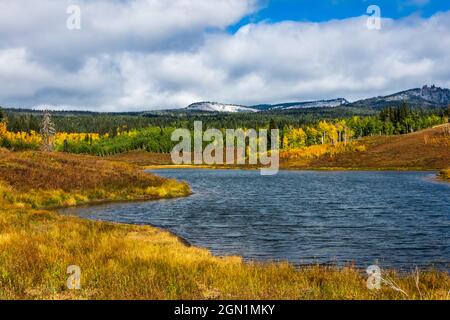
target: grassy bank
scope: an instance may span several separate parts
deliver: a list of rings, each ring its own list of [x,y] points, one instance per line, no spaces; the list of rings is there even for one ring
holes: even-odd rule
[[[450,279],[448,273],[435,271],[422,271],[418,274],[400,274],[394,271],[387,271],[382,275],[389,283],[383,284],[381,290],[367,290],[365,271],[352,268],[340,268],[315,266],[298,268],[286,263],[271,264],[245,263],[238,257],[213,257],[208,250],[187,246],[171,233],[152,227],[125,225],[90,221],[72,217],[62,216],[48,209],[55,206],[87,203],[91,201],[167,197],[184,195],[190,191],[186,185],[142,173],[135,167],[125,164],[118,164],[93,158],[55,154],[0,152],[0,177],[3,186],[0,192],[0,299],[257,299],[449,299]],[[66,289],[66,270],[69,265],[78,265],[81,269],[81,290],[73,291]],[[86,198],[77,199],[75,193]],[[73,197],[74,201],[64,202]]]
[[[60,153],[47,154],[38,152],[27,152],[19,153],[3,151],[0,155],[0,201],[6,204],[12,204],[16,207],[23,208],[44,208],[72,206],[95,202],[134,200],[145,200],[183,196],[191,193],[187,184],[147,174],[141,171],[137,167],[124,163],[118,163],[101,160],[95,157],[79,156]]]
[[[440,173],[440,177],[445,180],[450,182],[450,169],[444,169],[446,170],[442,170]]]
[[[29,210],[10,210],[0,213],[1,236],[0,241],[0,298],[5,299],[215,299],[435,299],[446,299],[450,285],[449,274],[434,272],[421,272],[416,287],[416,275],[399,275],[392,271],[383,276],[393,280],[405,293],[397,291],[385,285],[378,291],[367,290],[366,278],[362,271],[350,268],[307,267],[299,270],[288,264],[258,264],[244,263],[237,257],[220,258],[212,256],[208,251],[183,245],[176,237],[155,228],[120,225],[87,221],[75,218],[63,217],[49,211]],[[70,291],[65,288],[67,265],[80,265],[82,273],[82,291]]]

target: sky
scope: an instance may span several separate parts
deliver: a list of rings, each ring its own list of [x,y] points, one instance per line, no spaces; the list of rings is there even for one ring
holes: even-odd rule
[[[213,101],[245,105],[339,98],[345,98],[351,101],[433,84],[450,88],[450,0],[156,0],[40,0],[37,6],[35,0],[1,0],[0,5],[0,106],[11,107],[106,111],[136,111],[181,108],[198,101]],[[368,10],[374,4],[379,10]]]
[[[398,19],[412,15],[416,15],[427,18],[440,11],[445,11],[450,9],[450,5],[449,1],[443,0],[405,0],[401,1],[391,0],[329,0],[324,1],[316,0],[273,0],[271,1],[261,1],[259,10],[245,17],[238,23],[230,27],[230,30],[234,31],[239,27],[247,23],[264,21],[277,22],[289,20],[294,21],[306,21],[323,22],[335,19],[342,19],[359,16],[366,12],[369,5],[378,5],[382,10],[382,15],[387,18]]]

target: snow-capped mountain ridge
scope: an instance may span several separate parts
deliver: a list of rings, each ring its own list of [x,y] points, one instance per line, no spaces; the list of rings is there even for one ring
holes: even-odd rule
[[[450,103],[450,89],[444,89],[437,87],[433,85],[430,87],[426,85],[421,88],[422,89],[418,88],[405,91],[386,97],[393,100],[406,99],[412,97],[418,97],[431,102],[441,104],[446,104]]]
[[[199,102],[190,105],[185,109],[190,110],[196,111],[215,112],[227,112],[231,113],[246,112],[258,112],[259,110],[240,105],[226,104],[215,102]]]
[[[333,108],[345,105],[349,103],[346,99],[342,98],[326,100],[311,101],[294,103],[290,103],[274,105],[269,108],[269,110],[275,110],[280,109],[287,110],[296,109],[319,108]]]
[[[430,86],[426,85],[421,88],[417,88],[403,91],[385,96],[380,96],[361,100],[354,102],[348,102],[345,98],[341,98],[326,100],[309,101],[301,102],[293,102],[277,104],[263,104],[252,106],[246,106],[234,104],[226,104],[215,102],[200,102],[192,104],[185,109],[189,111],[218,112],[226,112],[231,113],[248,112],[277,111],[301,109],[326,108],[349,107],[361,107],[378,109],[389,106],[395,106],[400,104],[404,101],[413,107],[427,107],[431,108],[444,107],[450,104],[450,90],[445,88],[439,88],[434,85]]]
[[[429,86],[426,85],[421,88],[416,88],[384,96],[375,97],[354,102],[352,105],[359,106],[363,106],[375,108],[380,108],[388,106],[394,106],[406,101],[410,106],[429,107],[442,107],[450,104],[450,90],[445,88],[440,88],[433,85]]]
[[[295,102],[285,103],[273,105],[268,104],[252,106],[248,107],[248,106],[229,104],[225,104],[216,102],[200,102],[194,103],[188,106],[186,110],[196,111],[213,112],[227,112],[231,113],[246,112],[259,112],[265,110],[290,110],[295,109],[318,108],[332,108],[341,106],[345,105],[349,103],[346,99],[342,98],[336,99],[301,102]]]

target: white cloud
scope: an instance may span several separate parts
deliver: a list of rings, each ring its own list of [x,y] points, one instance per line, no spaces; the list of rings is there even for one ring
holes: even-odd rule
[[[30,60],[26,48],[13,48],[11,49],[5,49],[0,51],[0,81],[2,85],[0,87],[0,96],[10,95],[19,96],[26,96],[33,93],[34,90],[41,88],[45,83],[49,83],[52,75],[40,65]]]
[[[0,97],[0,105],[29,106],[47,104],[113,111],[171,108],[183,107],[198,100],[213,100],[241,104],[251,104],[340,97],[354,99],[387,93],[431,83],[450,87],[450,12],[439,14],[427,19],[414,17],[397,20],[384,19],[382,30],[367,30],[365,17],[319,23],[282,22],[274,24],[264,23],[245,25],[235,35],[221,31],[255,9],[256,1],[228,0],[206,1],[168,0],[128,1],[82,1],[82,31],[68,31],[65,27],[64,1],[46,1],[44,7],[39,7],[27,17],[21,17],[19,7],[15,3],[32,3],[27,0],[14,1],[6,0],[0,4]],[[5,2],[9,2],[13,18],[2,10]]]

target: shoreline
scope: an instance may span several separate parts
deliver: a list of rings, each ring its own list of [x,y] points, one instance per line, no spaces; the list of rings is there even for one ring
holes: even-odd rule
[[[151,227],[164,232],[168,233],[176,238],[182,244],[187,247],[194,247],[188,240],[171,230],[149,223],[144,224],[119,222],[107,220],[94,219],[74,214],[70,212],[63,212],[66,211],[75,211],[78,209],[86,208],[85,209],[91,208],[95,208],[99,206],[106,205],[116,205],[131,203],[143,203],[155,201],[181,199],[189,197],[195,193],[191,193],[183,196],[174,197],[170,198],[151,198],[139,200],[110,200],[94,201],[91,203],[86,203],[81,205],[52,208],[44,208],[44,210],[51,211],[61,216],[66,217],[70,217],[79,219],[84,220],[121,226],[147,227]],[[197,248],[204,249],[200,247],[194,246]]]
[[[378,168],[364,167],[359,168],[357,167],[293,167],[280,167],[279,170],[290,171],[290,170],[307,171],[410,171],[437,172],[443,170],[438,168],[410,167],[382,167]],[[214,165],[183,165],[166,164],[162,165],[147,165],[139,166],[144,170],[172,169],[202,169],[235,170],[257,170],[264,169],[264,167],[240,166],[230,166],[222,165],[218,166]]]
[[[424,172],[437,173],[439,177],[440,169],[434,169],[418,167],[407,168],[403,167],[395,168],[369,168],[371,167],[363,168],[356,168],[334,167],[309,167],[305,168],[287,167],[281,167],[278,171],[321,171],[325,172],[340,171],[344,172],[349,171],[376,172]],[[249,167],[219,166],[207,165],[147,165],[141,167],[144,171],[153,170],[185,169],[187,170],[191,169],[206,170],[233,170],[254,171],[264,169],[263,167],[259,168]]]
[[[70,206],[63,206],[51,207],[43,208],[43,210],[53,210],[55,211],[68,210],[80,208],[86,208],[99,206],[111,204],[115,204],[138,203],[142,203],[154,201],[167,200],[180,199],[190,197],[195,193],[191,192],[183,195],[174,196],[170,197],[161,197],[153,196],[131,199],[122,199],[118,200],[110,199],[94,200],[84,203],[78,205]]]
[[[93,208],[103,205],[110,205],[132,203],[141,203],[164,200],[173,200],[187,198],[194,194],[191,190],[191,193],[187,195],[168,198],[153,198],[138,200],[134,199],[126,200],[109,200],[95,201],[77,206],[45,209],[54,212],[59,215],[72,217],[83,220],[109,224],[117,226],[150,227],[169,234],[175,238],[184,246],[188,248],[192,247],[210,252],[212,256],[221,259],[225,259],[229,257],[235,257],[235,255],[216,255],[208,248],[201,246],[194,245],[187,239],[173,231],[167,228],[155,225],[151,223],[129,223],[106,220],[101,220],[84,217],[75,214],[60,212],[66,210],[76,210],[80,208]],[[358,271],[364,272],[364,268],[354,261],[344,262],[340,264],[331,262],[327,263],[309,263],[305,264],[292,262],[287,260],[273,260],[269,259],[257,260],[247,259],[240,255],[238,257],[242,259],[243,263],[250,264],[270,265],[271,264],[288,264],[298,270],[305,268],[317,267],[324,268],[333,268],[340,270],[350,267]],[[406,268],[397,268],[391,267],[381,268],[385,271],[394,271],[406,275],[413,270],[418,270],[423,272],[432,271],[445,271],[431,264],[428,266],[414,266],[409,270]],[[439,173],[439,171],[431,170],[338,170],[328,170],[306,169],[302,170],[296,169],[279,169],[285,171],[291,171],[295,170],[302,171],[340,171],[344,172],[349,171],[381,172],[435,172]],[[252,169],[232,168],[226,169],[204,166],[180,166],[168,165],[166,166],[151,166],[156,167],[162,170],[170,168],[173,169],[195,169],[218,170],[260,170],[258,169]],[[437,182],[450,182],[440,178],[439,174],[430,180]]]
[[[50,208],[44,209],[53,211],[59,215],[75,217],[81,219],[91,221],[96,221],[102,223],[109,223],[120,226],[143,226],[151,227],[170,234],[180,241],[180,243],[187,247],[194,247],[210,251],[209,249],[199,246],[195,246],[186,239],[172,230],[149,223],[142,224],[136,223],[137,224],[130,223],[118,222],[106,220],[99,220],[82,217],[82,216],[61,212],[65,210],[76,210],[80,208],[94,208],[98,206],[133,203],[142,203],[154,201],[169,200],[173,200],[187,198],[195,194],[191,191],[189,194],[167,198],[150,197],[142,199],[116,200],[93,200],[92,202],[74,206]],[[376,170],[372,169],[344,168],[311,168],[307,169],[289,168],[281,168],[280,171],[335,171],[348,172],[352,171],[373,172],[434,172],[436,175],[431,180],[437,182],[449,183],[450,181],[440,177],[439,170],[427,169],[429,170],[404,168],[402,169],[382,169]],[[230,167],[226,168],[204,165],[154,165],[152,166],[145,166],[144,173],[148,170],[160,170],[177,169],[181,170],[185,169],[214,170],[259,170],[262,168],[236,168]],[[317,264],[295,264],[291,262],[282,260],[278,261],[267,260],[261,261],[246,260],[245,258],[240,256],[245,261],[249,263],[288,263],[297,268],[312,266],[334,267],[343,268],[353,263],[344,264],[341,266],[331,264],[333,263]],[[226,255],[217,255],[213,254],[215,257],[222,258],[229,257]],[[432,270],[434,266],[431,266],[420,270]],[[397,271],[402,271],[397,269]]]
[[[207,251],[214,257],[218,259],[224,259],[236,257],[240,258],[244,264],[254,264],[263,266],[288,264],[298,271],[300,271],[305,268],[312,268],[316,267],[323,268],[329,268],[339,270],[343,270],[347,268],[351,268],[364,274],[366,269],[354,261],[344,262],[340,264],[331,262],[325,263],[296,263],[286,260],[267,259],[259,260],[247,259],[240,255],[219,255],[215,254],[208,248],[202,246],[194,245],[185,238],[172,230],[149,223],[128,223],[105,220],[94,219],[77,215],[61,213],[60,210],[51,209],[45,209],[55,213],[63,217],[69,217],[86,221],[120,227],[131,227],[144,228],[149,227],[168,234],[173,237],[182,245],[187,248],[194,248]],[[418,270],[422,272],[446,272],[445,269],[441,269],[431,264],[428,266],[413,266],[409,269],[405,268],[397,268],[389,266],[384,268],[380,267],[383,271],[387,272],[394,271],[400,275],[407,275],[411,273],[411,271]],[[95,207],[99,204],[83,204],[85,205],[66,208],[65,209],[71,209]],[[123,201],[109,201],[108,204],[116,204],[124,203]],[[141,201],[126,201],[129,202],[142,202],[162,200],[165,199],[151,199],[153,200]]]

